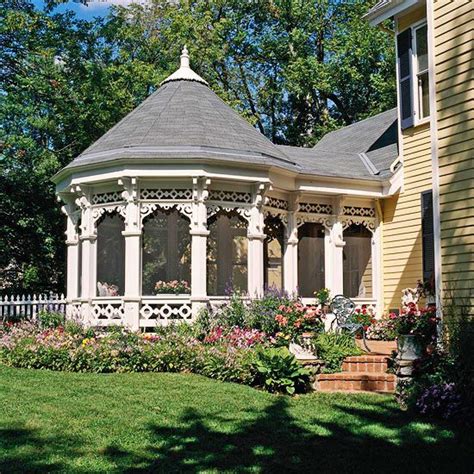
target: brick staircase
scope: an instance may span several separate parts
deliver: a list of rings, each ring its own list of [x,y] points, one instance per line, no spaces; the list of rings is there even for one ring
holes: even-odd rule
[[[388,366],[388,358],[383,355],[369,355],[347,357],[344,361],[342,367],[342,372],[330,374],[318,374],[316,386],[318,391],[325,392],[341,391],[348,392],[357,392],[361,391],[383,393],[394,393],[396,384],[396,379],[395,375],[386,373]]]

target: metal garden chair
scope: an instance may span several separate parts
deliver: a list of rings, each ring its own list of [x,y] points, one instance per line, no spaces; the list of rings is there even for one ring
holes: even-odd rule
[[[351,299],[341,295],[337,295],[332,300],[330,304],[331,312],[335,315],[335,319],[333,323],[336,322],[339,329],[347,329],[355,338],[355,334],[360,330],[362,331],[363,344],[365,349],[370,352],[366,342],[366,336],[363,324],[354,322],[351,318],[355,310],[356,305]]]

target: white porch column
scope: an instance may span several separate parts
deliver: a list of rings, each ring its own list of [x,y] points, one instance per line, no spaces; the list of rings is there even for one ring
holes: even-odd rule
[[[343,238],[343,225],[341,221],[341,217],[343,212],[343,196],[339,196],[334,199],[333,204],[334,214],[335,212],[334,221],[330,233],[331,260],[330,265],[332,267],[331,284],[330,289],[332,297],[343,293],[343,249],[345,245]]]
[[[248,293],[251,298],[262,296],[264,291],[264,241],[266,236],[264,233],[264,215],[263,210],[264,196],[269,187],[268,184],[259,183],[254,189],[252,194],[253,202],[250,212],[250,218],[247,235],[248,239]]]
[[[297,216],[296,211],[290,211],[288,214],[288,220],[285,232],[284,265],[284,290],[290,295],[296,294],[298,290],[298,239]]]
[[[125,241],[125,288],[123,300],[124,308],[124,322],[131,330],[139,330],[139,315],[141,295],[141,238],[142,232],[139,211],[137,182],[136,178],[126,179],[125,178],[118,181],[124,188],[123,196],[127,202],[126,209],[125,229],[122,233]]]
[[[193,190],[192,219],[190,224],[191,246],[191,300],[193,317],[195,317],[202,308],[205,307],[208,301],[207,290],[207,239],[209,232],[207,229],[207,210],[205,202],[208,197],[208,189],[211,180],[203,178],[193,178]]]
[[[97,255],[96,240],[97,238],[95,226],[92,218],[91,201],[91,194],[89,188],[82,186],[77,186],[76,191],[82,196],[75,201],[81,209],[81,223],[80,227],[81,233],[79,237],[81,244],[81,254],[82,258],[81,267],[81,290],[80,299],[82,303],[81,308],[82,321],[87,325],[92,323],[92,314],[91,310],[92,300],[96,295],[96,267]]]
[[[77,226],[79,218],[80,212],[79,208],[75,205],[75,198],[73,194],[69,194],[61,196],[66,205],[61,208],[62,212],[67,216],[66,240],[67,252],[67,272],[66,295],[67,304],[70,304],[73,300],[77,300],[79,296],[79,269],[80,265],[79,258],[79,234]]]
[[[376,300],[376,315],[379,316],[383,314],[383,270],[382,247],[382,224],[380,203],[377,200],[375,204],[376,215],[375,229],[372,236],[371,246],[372,252],[372,286],[373,296]]]

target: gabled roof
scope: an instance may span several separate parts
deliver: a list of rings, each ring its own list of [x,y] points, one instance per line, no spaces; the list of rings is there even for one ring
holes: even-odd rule
[[[329,133],[322,138],[312,149],[283,146],[279,147],[301,167],[301,172],[326,176],[334,176],[354,178],[382,179],[391,174],[390,166],[398,156],[398,150],[397,109],[395,108]]]

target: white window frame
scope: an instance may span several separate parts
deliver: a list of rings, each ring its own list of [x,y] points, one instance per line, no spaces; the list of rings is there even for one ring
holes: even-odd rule
[[[421,117],[421,111],[422,103],[421,105],[422,95],[420,90],[419,75],[426,73],[428,74],[428,80],[429,82],[430,68],[429,48],[430,46],[428,36],[428,29],[427,20],[424,19],[410,26],[412,38],[411,59],[412,81],[412,100],[414,124],[413,126],[417,126],[426,123],[430,122],[431,108],[427,117]],[[417,52],[418,47],[416,37],[416,31],[425,26],[427,27],[427,48],[428,46],[427,58],[428,64],[426,69],[422,71],[418,71]],[[429,89],[428,90],[428,94],[430,94]]]

